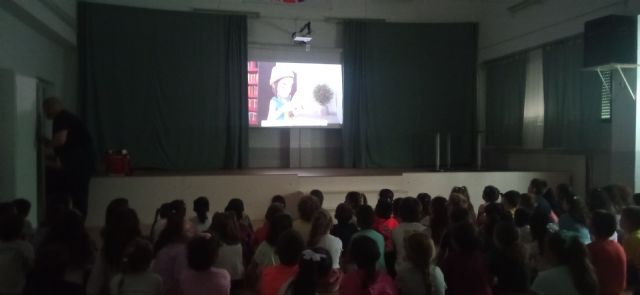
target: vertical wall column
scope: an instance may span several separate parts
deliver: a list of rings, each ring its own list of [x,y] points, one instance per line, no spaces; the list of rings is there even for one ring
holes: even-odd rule
[[[9,201],[15,194],[15,185],[16,179],[15,166],[16,160],[14,156],[16,147],[15,142],[16,119],[15,92],[15,75],[12,71],[0,69],[0,202]]]
[[[636,70],[636,89],[635,116],[635,148],[634,171],[634,187],[636,192],[640,187],[640,116],[640,105],[637,101],[637,99],[640,99],[640,66]],[[638,23],[637,54],[637,61],[640,62],[640,16],[638,16]],[[637,3],[639,9],[640,7],[640,3]]]
[[[611,144],[611,177],[610,182],[627,186],[634,190],[636,161],[640,160],[635,156],[636,150],[636,134],[637,114],[636,109],[637,105],[626,86],[621,75],[616,71],[612,71],[612,97]],[[635,84],[636,69],[623,70],[626,77],[632,84]],[[636,89],[636,85],[631,85],[632,89]]]
[[[37,224],[38,201],[36,123],[37,125],[37,79],[14,74],[11,70],[0,70],[0,118],[0,176],[0,201],[9,201],[15,198],[23,198],[31,201],[32,207],[29,218],[33,224]]]
[[[37,224],[36,218],[38,210],[38,166],[37,155],[38,151],[37,134],[37,113],[38,109],[37,100],[37,79],[30,77],[16,75],[16,94],[15,98],[16,104],[16,130],[15,145],[16,143],[15,157],[16,161],[15,166],[16,175],[15,192],[15,197],[27,199],[31,202],[32,206],[30,213],[30,220],[33,224]]]

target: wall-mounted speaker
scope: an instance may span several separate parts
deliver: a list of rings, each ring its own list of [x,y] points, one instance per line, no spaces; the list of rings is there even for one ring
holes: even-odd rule
[[[584,30],[584,67],[587,68],[600,66],[613,63],[622,64],[637,64],[637,40],[638,36],[637,17],[633,16],[611,15],[585,22]]]

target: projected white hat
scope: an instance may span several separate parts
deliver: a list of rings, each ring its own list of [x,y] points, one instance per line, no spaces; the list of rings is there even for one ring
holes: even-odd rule
[[[295,78],[295,74],[293,71],[282,66],[276,66],[271,70],[270,85],[273,86],[278,81],[284,78],[290,78],[294,79]]]

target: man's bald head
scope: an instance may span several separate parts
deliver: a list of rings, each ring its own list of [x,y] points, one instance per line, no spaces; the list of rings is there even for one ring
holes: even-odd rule
[[[60,99],[56,97],[48,97],[44,100],[43,105],[43,109],[48,119],[52,119],[56,117],[56,115],[60,113],[64,108],[62,103]]]

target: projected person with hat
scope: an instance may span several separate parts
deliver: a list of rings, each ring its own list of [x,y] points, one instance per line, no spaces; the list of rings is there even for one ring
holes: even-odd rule
[[[271,72],[270,84],[274,95],[272,99],[270,100],[269,109],[267,120],[289,120],[293,119],[298,111],[302,110],[302,105],[293,103],[292,99],[297,90],[297,77],[296,73],[280,65],[276,65]]]

